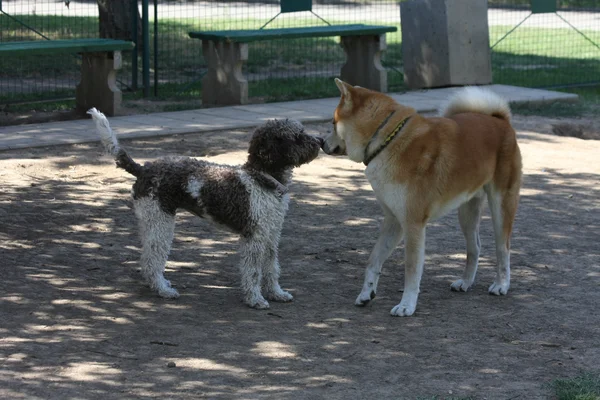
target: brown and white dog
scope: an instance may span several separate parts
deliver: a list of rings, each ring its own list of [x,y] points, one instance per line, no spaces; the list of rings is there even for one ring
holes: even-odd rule
[[[410,316],[415,312],[425,256],[425,233],[427,223],[457,208],[461,228],[466,239],[467,255],[466,267],[462,277],[451,284],[453,291],[467,291],[474,283],[480,250],[479,225],[484,198],[487,197],[492,216],[496,246],[497,265],[496,278],[488,290],[491,295],[506,295],[510,285],[510,264],[509,257],[510,239],[518,203],[522,172],[521,156],[514,131],[510,123],[511,114],[508,103],[491,91],[473,87],[462,89],[450,99],[441,112],[442,117],[427,118],[416,113],[415,109],[399,104],[387,95],[351,85],[336,79],[342,97],[334,113],[334,131],[325,139],[323,150],[328,154],[346,155],[353,161],[366,164],[365,172],[384,214],[380,235],[372,251],[366,269],[363,287],[355,302],[357,306],[366,305],[375,296],[382,265],[404,236],[405,240],[405,277],[404,292],[400,303],[391,309],[391,314],[397,316]]]

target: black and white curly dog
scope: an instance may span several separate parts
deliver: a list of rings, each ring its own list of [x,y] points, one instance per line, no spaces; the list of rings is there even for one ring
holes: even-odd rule
[[[294,298],[279,286],[280,265],[278,259],[278,247],[282,228],[289,201],[287,190],[293,168],[309,162],[317,157],[323,139],[306,134],[301,123],[293,120],[271,120],[256,129],[250,142],[247,162],[239,166],[220,165],[187,157],[166,157],[141,165],[135,162],[119,144],[105,116],[93,107],[88,112],[93,118],[106,150],[115,158],[116,164],[137,178],[132,190],[133,206],[140,226],[142,246],[141,271],[149,286],[164,298],[177,298],[179,294],[164,277],[164,270],[173,240],[176,212],[182,209],[227,227],[240,234],[240,265],[244,302],[251,307],[264,310],[270,306],[266,299],[288,303]],[[264,298],[260,288],[264,288]]]

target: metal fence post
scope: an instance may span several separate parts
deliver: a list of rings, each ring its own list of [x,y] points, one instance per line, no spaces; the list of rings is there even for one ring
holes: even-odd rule
[[[154,45],[154,96],[158,96],[158,0],[154,0],[154,39],[153,37]]]
[[[150,81],[149,73],[150,65],[150,60],[149,37],[149,0],[142,0],[142,25],[143,47],[142,71],[143,85],[143,97],[149,97]]]
[[[132,61],[132,76],[131,87],[134,92],[138,89],[138,44],[139,46],[138,37],[138,22],[137,17],[138,15],[137,0],[131,0],[130,5],[131,3],[132,33],[132,41],[136,44],[131,53]]]

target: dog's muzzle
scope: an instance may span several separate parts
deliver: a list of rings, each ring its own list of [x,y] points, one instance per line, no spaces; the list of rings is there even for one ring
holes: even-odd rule
[[[326,141],[323,141],[321,147],[324,152],[329,155],[346,155],[346,153],[345,148],[339,145],[333,147],[329,145],[328,145]]]

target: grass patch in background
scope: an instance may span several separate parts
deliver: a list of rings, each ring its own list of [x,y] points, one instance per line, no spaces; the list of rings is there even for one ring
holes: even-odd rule
[[[599,50],[571,28],[541,28],[519,27],[492,50],[493,83],[530,87],[544,87],[598,81],[600,75]],[[339,96],[333,81],[345,59],[337,37],[326,38],[279,40],[251,43],[248,60],[245,69],[249,83],[250,103],[285,101]],[[118,74],[125,101],[132,100],[131,107],[143,112],[172,111],[199,107],[201,96],[201,78],[206,69],[201,53],[201,41],[188,38],[187,32],[196,30],[256,28],[266,22],[261,18],[162,18],[159,23],[158,97],[142,98],[141,89],[134,93],[127,92],[131,79],[131,58],[126,51],[123,55],[124,67]],[[73,97],[79,73],[76,57],[53,58],[32,56],[0,60],[0,68],[5,79],[0,81],[0,104],[9,104],[8,109],[15,109],[11,103],[65,97],[57,94],[67,87]],[[585,116],[600,112],[600,85],[595,88],[569,88],[563,90],[581,95],[581,102],[538,105],[517,105],[513,107],[516,114],[567,117]],[[97,17],[16,15],[26,23],[39,28],[50,38],[69,38],[97,36]],[[388,91],[397,93],[406,91],[402,71],[402,38],[400,30],[386,35],[387,47],[382,62],[388,69]],[[314,17],[293,19],[281,17],[272,22],[270,28],[316,24]],[[490,44],[494,43],[513,27],[511,26],[490,26]],[[21,31],[17,23],[0,16],[1,25],[11,35]],[[596,43],[600,43],[600,32],[584,30],[585,34]],[[328,20],[334,24],[354,23],[342,18]],[[63,107],[55,103],[48,103],[44,108]],[[43,107],[33,103],[30,109],[37,110]],[[375,24],[379,22],[366,20],[361,22]],[[155,78],[151,70],[151,85]],[[26,105],[20,104],[18,109],[25,109]],[[141,85],[141,71],[137,79]],[[27,39],[38,39],[33,35]]]
[[[600,400],[600,374],[596,373],[586,373],[574,378],[568,379],[557,379],[552,384],[557,400]]]

